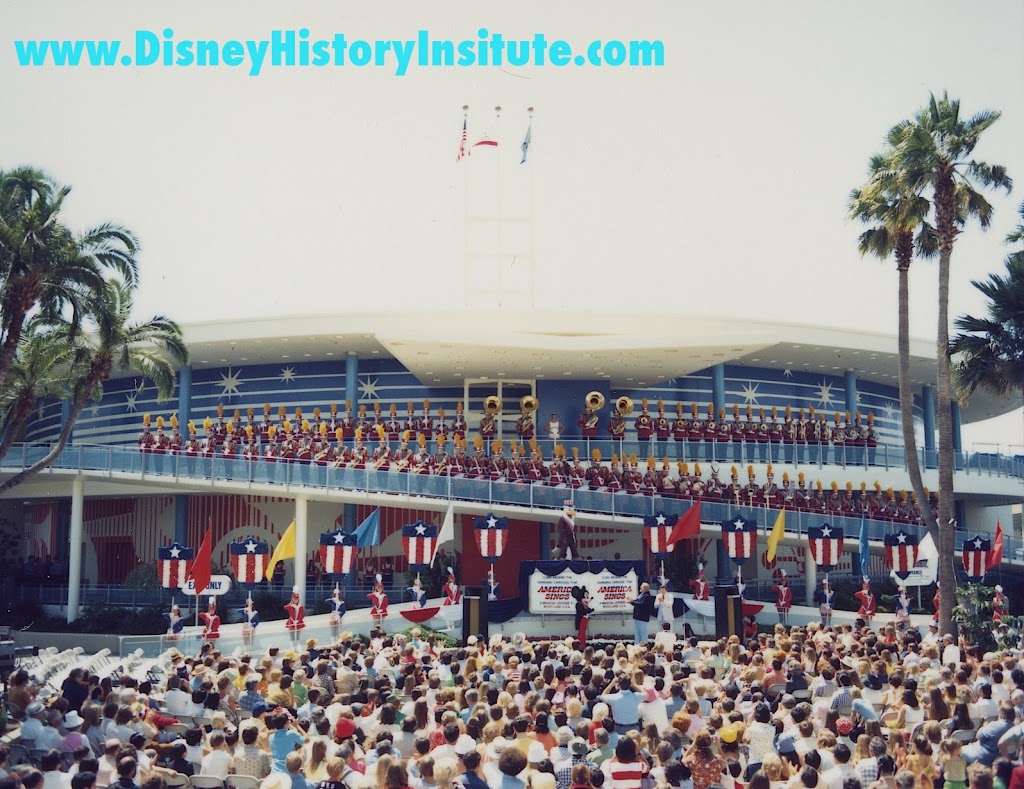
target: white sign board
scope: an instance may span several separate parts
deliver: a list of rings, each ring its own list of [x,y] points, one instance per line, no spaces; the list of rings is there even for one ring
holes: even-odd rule
[[[636,594],[639,586],[636,572],[632,570],[622,576],[617,576],[608,571],[576,573],[567,568],[563,572],[550,576],[536,570],[529,576],[529,611],[534,614],[575,615],[576,600],[571,594],[573,587],[583,586],[590,592],[590,606],[598,614],[633,612],[630,602]]]
[[[207,587],[201,594],[211,596],[220,596],[225,594],[230,590],[231,584],[231,580],[229,576],[223,575],[212,575],[209,583]],[[195,585],[194,580],[189,579],[181,590],[186,596],[196,596]]]
[[[935,573],[933,569],[927,565],[913,568],[905,580],[899,579],[894,571],[889,574],[894,581],[907,587],[926,586],[935,583]]]

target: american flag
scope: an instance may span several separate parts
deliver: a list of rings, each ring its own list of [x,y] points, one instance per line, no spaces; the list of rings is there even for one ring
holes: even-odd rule
[[[645,534],[652,553],[656,558],[664,560],[674,549],[675,545],[668,542],[672,529],[679,517],[675,515],[666,515],[663,511],[651,516],[644,516]]]
[[[438,539],[438,527],[426,524],[421,520],[411,524],[404,525],[402,529],[402,541],[410,569],[416,572],[423,570],[429,565],[433,557]]]
[[[509,532],[508,517],[497,517],[490,513],[486,517],[474,518],[474,532],[476,536],[476,541],[482,557],[489,563],[496,563],[501,556],[507,543]]]
[[[320,536],[319,552],[321,564],[327,574],[335,577],[347,574],[352,570],[358,551],[358,538],[353,534],[348,534],[338,529]]]
[[[827,572],[838,565],[843,549],[844,534],[841,528],[824,523],[820,526],[808,528],[808,540],[812,557],[818,569]]]
[[[183,546],[175,541],[172,545],[158,548],[157,563],[158,573],[162,587],[172,589],[184,587],[191,571],[195,555],[194,549]]]
[[[973,579],[978,579],[984,576],[987,570],[987,564],[988,554],[991,547],[991,540],[974,537],[964,541],[962,548],[962,557],[964,567],[968,576]]]
[[[461,139],[460,141],[459,150],[456,161],[461,161],[462,157],[470,155],[470,151],[467,147],[468,140],[467,131],[467,117],[464,115],[464,120]]]
[[[723,538],[729,558],[736,563],[741,564],[748,560],[755,551],[757,540],[757,525],[755,521],[736,516],[736,518],[721,522]]]
[[[265,574],[270,551],[268,542],[250,537],[242,541],[232,542],[229,546],[229,555],[231,565],[237,580],[241,584],[256,584],[265,580]]]
[[[909,534],[902,529],[895,534],[885,535],[884,541],[886,560],[890,567],[900,579],[906,579],[917,562],[919,549],[917,537]]]

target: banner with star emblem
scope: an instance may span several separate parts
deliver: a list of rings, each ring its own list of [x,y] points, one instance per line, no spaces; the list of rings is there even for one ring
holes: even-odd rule
[[[358,537],[355,533],[349,534],[340,529],[320,535],[319,542],[319,553],[320,561],[325,573],[331,576],[332,580],[338,580],[352,571],[358,551]]]
[[[743,564],[752,556],[756,548],[757,538],[757,523],[753,520],[748,520],[738,516],[721,523],[724,543],[730,559],[737,564]]]
[[[415,572],[419,572],[425,569],[430,563],[435,551],[435,547],[438,540],[438,528],[420,521],[402,526],[402,543],[410,569]]]
[[[266,567],[270,552],[268,542],[250,537],[242,541],[232,542],[229,546],[229,560],[238,584],[256,584],[265,580]]]
[[[899,579],[905,580],[913,569],[918,560],[919,544],[917,536],[908,534],[903,529],[895,534],[885,535],[884,540],[886,562]]]
[[[194,549],[181,545],[177,541],[168,546],[158,548],[157,557],[157,570],[161,586],[168,589],[176,589],[184,587],[191,571],[195,555]]]
[[[839,564],[843,549],[844,533],[842,528],[824,523],[820,526],[808,528],[808,540],[812,557],[819,571],[829,572]]]
[[[673,551],[676,544],[669,542],[671,531],[678,520],[678,515],[668,515],[662,511],[652,515],[644,517],[645,537],[652,553],[656,558],[662,561],[666,560]]]
[[[980,579],[986,574],[988,567],[987,557],[991,547],[991,541],[978,536],[964,541],[962,548],[962,558],[964,567],[968,576],[973,579]]]
[[[476,541],[482,557],[488,562],[494,565],[503,553],[509,536],[509,522],[507,517],[497,517],[492,513],[488,513],[485,517],[475,518],[473,524]]]

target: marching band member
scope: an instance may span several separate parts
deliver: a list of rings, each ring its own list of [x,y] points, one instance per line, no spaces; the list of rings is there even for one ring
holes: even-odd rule
[[[767,482],[761,489],[760,496],[766,507],[770,508],[774,508],[779,505],[778,500],[780,497],[778,486],[774,481],[773,465],[769,463],[766,470]]]
[[[462,401],[458,401],[456,408],[456,415],[453,421],[451,430],[453,438],[460,440],[466,437],[467,425],[463,413],[463,406]]]
[[[226,459],[234,459],[237,454],[237,446],[235,440],[233,423],[228,423],[226,427],[226,432],[221,449],[222,456]]]
[[[413,403],[411,400],[407,402],[407,416],[402,426],[403,430],[407,432],[411,435],[419,435],[419,430],[420,420],[415,416]]]
[[[649,443],[653,428],[653,421],[648,412],[648,402],[647,398],[642,398],[642,408],[641,413],[635,421],[634,426],[637,432],[637,438],[643,450],[644,444]]]
[[[178,455],[181,453],[184,441],[182,436],[179,431],[179,422],[176,414],[170,416],[172,428],[172,434],[169,440],[168,449],[169,453],[173,455]]]
[[[484,448],[484,441],[479,436],[474,439],[474,455],[469,461],[465,475],[467,479],[489,479],[490,465],[489,459],[485,453]]]
[[[201,451],[201,446],[197,436],[197,430],[194,422],[190,421],[188,424],[189,437],[184,446],[184,454],[188,457],[197,457]]]
[[[400,436],[403,432],[401,423],[396,419],[397,409],[396,405],[392,403],[389,408],[389,418],[385,425],[388,436],[388,442],[398,441]]]
[[[662,456],[666,454],[666,444],[671,432],[672,425],[665,413],[665,406],[663,400],[657,400],[658,415],[654,419],[655,453]]]
[[[220,637],[219,630],[221,620],[217,613],[216,598],[211,596],[209,602],[207,611],[199,614],[199,618],[203,621],[206,626],[200,637],[205,641],[214,642]]]
[[[526,474],[527,480],[531,483],[538,482],[542,482],[549,472],[544,464],[541,452],[534,438],[531,442],[531,455]]]
[[[271,463],[276,462],[279,454],[279,448],[277,442],[277,429],[275,425],[270,425],[268,432],[268,442],[266,447],[263,452],[263,456],[266,461]]]
[[[461,604],[462,592],[455,578],[453,568],[449,566],[447,568],[447,578],[445,583],[442,588],[445,595],[445,599],[442,605],[448,606]]]
[[[711,464],[711,473],[703,496],[708,500],[714,502],[723,500],[723,485],[718,474],[718,466],[715,464]]]
[[[579,450],[576,446],[572,448],[573,457],[573,461],[569,468],[568,473],[569,478],[568,481],[570,487],[575,490],[583,487],[587,478],[587,472],[583,467],[579,458]]]
[[[483,441],[488,442],[494,438],[496,433],[496,424],[494,415],[485,411],[482,415],[479,424],[479,431],[480,437]]]
[[[313,462],[319,465],[328,465],[333,459],[334,451],[328,437],[328,423],[322,420],[318,430],[319,440],[314,453]]]
[[[752,507],[758,506],[760,497],[761,490],[755,479],[755,473],[752,465],[748,465],[748,482],[744,492],[747,506]]]
[[[519,447],[515,440],[510,441],[510,457],[505,464],[505,477],[508,482],[513,483],[525,483],[527,479],[523,470]]]
[[[784,434],[783,425],[778,422],[778,408],[773,406],[771,410],[771,421],[768,427],[769,452],[771,457],[777,461],[781,460],[786,463],[783,445]]]
[[[1001,622],[1003,618],[1008,612],[1008,599],[1003,590],[1002,585],[995,585],[995,594],[992,603],[992,621],[997,624]]]
[[[373,468],[377,471],[387,471],[390,467],[390,460],[391,452],[386,440],[386,433],[383,425],[377,426],[377,432],[379,443],[373,453]]]
[[[489,465],[490,467],[488,477],[491,481],[498,481],[504,478],[507,466],[507,462],[503,455],[503,443],[499,440],[495,440],[491,445],[491,450],[492,454]]]
[[[423,399],[423,415],[418,424],[418,430],[419,434],[429,437],[434,434],[434,423],[432,418],[429,413],[430,405],[429,399]]]
[[[304,619],[304,607],[301,603],[297,585],[293,590],[290,602],[283,607],[288,614],[288,619],[284,627],[290,631],[297,631],[305,628]]]
[[[796,423],[795,448],[795,462],[800,463],[807,462],[809,458],[808,447],[812,432],[808,423],[805,417],[805,411],[802,407],[799,412],[799,417]]]
[[[702,448],[701,443],[704,436],[704,424],[699,420],[698,405],[694,401],[691,405],[691,420],[688,425],[688,432],[687,437],[688,445],[688,453],[691,458],[698,459],[702,459]]]
[[[606,473],[606,490],[610,493],[616,493],[622,491],[622,475],[618,467],[618,459],[617,455],[613,454],[611,460],[610,465]]]
[[[715,420],[714,403],[709,403],[707,407],[707,419],[703,426],[703,442],[707,447],[704,451],[708,459],[712,459],[713,445],[717,438],[718,428]]]
[[[641,492],[643,483],[643,478],[638,469],[637,455],[634,452],[629,459],[628,471],[624,460],[623,486],[627,493],[631,495],[637,494]]]
[[[344,438],[350,440],[354,439],[357,425],[352,413],[352,405],[351,400],[346,400],[346,415],[342,421],[342,426]]]
[[[593,409],[586,406],[577,421],[577,426],[580,428],[582,437],[586,439],[596,438],[599,418]]]
[[[565,459],[565,449],[561,445],[555,444],[553,450],[553,459],[549,470],[549,474],[545,484],[551,487],[555,487],[566,484],[568,480],[568,469]]]
[[[864,443],[867,448],[868,460],[868,465],[874,465],[876,450],[878,443],[878,433],[874,426],[874,416],[872,412],[868,412],[867,419],[868,424],[864,436]]]
[[[388,604],[388,598],[383,586],[381,576],[377,574],[374,589],[368,596],[371,602],[371,621],[375,623],[379,628],[383,629],[385,620],[387,616]]]
[[[466,439],[464,438],[456,445],[454,455],[449,464],[449,474],[452,476],[465,476],[468,471],[466,453]]]
[[[261,443],[266,443],[269,437],[268,435],[269,429],[272,425],[270,414],[271,407],[269,403],[265,403],[263,407],[263,419],[259,426],[259,435]]]
[[[788,625],[788,614],[792,605],[792,590],[788,587],[787,572],[784,568],[780,570],[780,575],[778,583],[772,587],[777,597],[776,607],[780,617],[780,623],[784,625]]]
[[[533,438],[535,433],[535,423],[531,412],[523,408],[516,423],[516,433],[518,438],[522,441],[526,442]]]
[[[432,459],[430,454],[427,450],[427,438],[421,434],[417,439],[419,450],[411,460],[412,473],[428,475],[431,473]],[[439,437],[444,433],[438,433]]]
[[[143,429],[138,438],[138,447],[141,452],[151,452],[156,439],[150,432],[151,418],[149,414],[145,414],[143,418]]]
[[[672,424],[672,429],[673,439],[677,444],[681,445],[688,439],[688,423],[683,414],[683,404],[677,401],[676,408],[676,418]],[[685,448],[682,453],[685,457]]]
[[[594,449],[592,452],[591,462],[586,473],[586,477],[590,490],[595,491],[604,487],[605,483],[604,470],[601,464],[601,453],[599,449]]]
[[[436,474],[442,476],[448,476],[450,472],[449,466],[450,460],[449,456],[446,450],[446,441],[443,434],[437,434],[436,439],[436,443],[437,451],[433,459],[433,467]],[[461,439],[455,438],[456,443]]]
[[[411,435],[407,432],[403,432],[401,436],[401,442],[399,448],[395,451],[394,460],[395,458],[394,468],[400,472],[408,472],[413,461],[413,453],[408,444]],[[416,438],[421,439],[425,442],[426,438],[422,433]]]
[[[692,499],[699,500],[705,497],[706,487],[701,478],[701,472],[699,463],[694,463],[694,473],[690,480],[689,491]]]
[[[331,417],[328,423],[328,431],[330,435],[334,435],[336,430],[340,428],[344,432],[344,421],[339,417],[337,403],[330,403],[330,413]]]
[[[759,422],[757,426],[757,431],[756,440],[759,459],[762,463],[766,461],[770,436],[769,426],[765,420],[765,411],[762,407],[759,412]]]
[[[729,447],[732,436],[732,427],[726,420],[725,408],[720,406],[719,411],[714,450],[716,459],[728,459],[730,455]]]
[[[689,581],[689,585],[693,590],[693,594],[694,600],[702,601],[706,601],[710,599],[709,594],[710,588],[705,575],[703,563],[698,563],[698,574],[696,578]]]
[[[168,629],[165,638],[168,640],[176,640],[180,638],[185,623],[177,604],[172,604],[170,612],[162,614],[168,624]]]
[[[688,464],[682,461],[677,462],[678,477],[676,483],[676,496],[679,498],[689,498],[691,493],[689,470]]]
[[[864,577],[862,587],[854,596],[862,603],[858,611],[858,615],[864,618],[866,623],[870,625],[871,620],[876,613],[877,602],[873,593],[870,587],[870,581],[868,577]]]
[[[642,491],[645,496],[654,496],[660,488],[660,476],[658,473],[655,459],[653,455],[648,456],[646,471],[643,477]]]
[[[438,419],[434,427],[433,434],[438,434],[439,433],[447,436],[449,432],[449,428],[446,421],[446,413],[444,408],[438,408]],[[430,438],[430,434],[421,434],[426,438]]]
[[[619,412],[617,408],[612,408],[608,429],[609,435],[611,440],[620,442],[625,439],[626,423],[625,417]]]

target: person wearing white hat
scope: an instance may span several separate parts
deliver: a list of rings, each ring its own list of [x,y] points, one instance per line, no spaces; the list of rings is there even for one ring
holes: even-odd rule
[[[63,739],[60,751],[63,753],[70,753],[80,747],[91,747],[88,739],[85,735],[81,733],[80,728],[84,724],[84,720],[80,714],[75,710],[71,710],[64,716],[64,729],[67,733]]]

